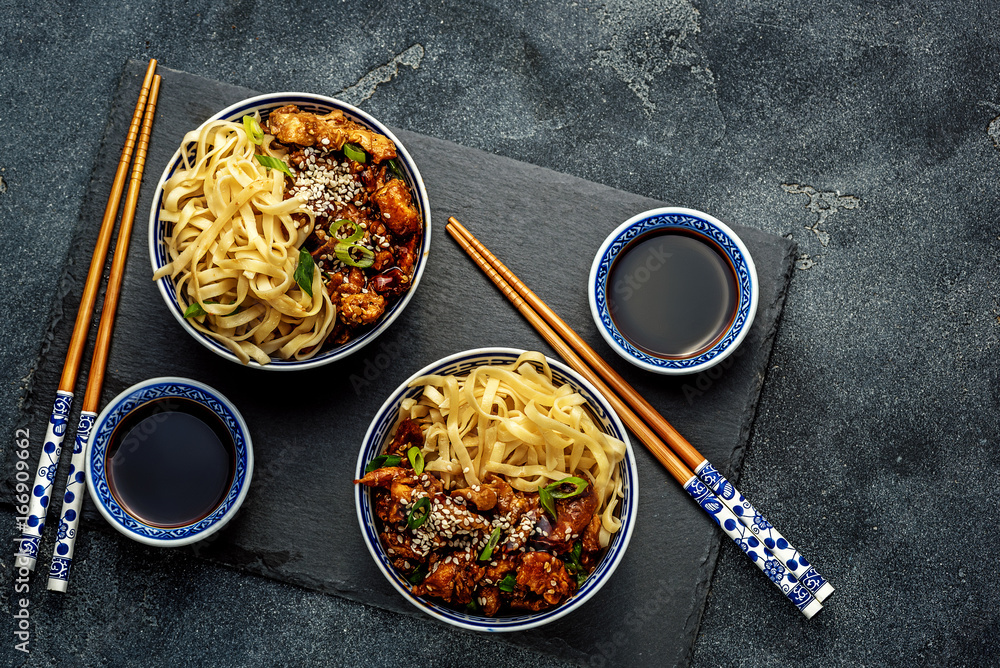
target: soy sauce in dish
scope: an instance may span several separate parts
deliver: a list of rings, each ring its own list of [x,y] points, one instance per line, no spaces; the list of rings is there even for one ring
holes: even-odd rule
[[[164,398],[147,403],[127,415],[112,433],[106,457],[106,468],[109,488],[116,500],[132,515],[153,526],[170,527],[188,525],[209,515],[224,499],[235,474],[235,445],[232,437],[220,418],[208,408],[191,400],[179,398]]]
[[[613,262],[607,281],[607,299],[611,318],[622,335],[636,347],[656,357],[676,359],[695,356],[708,349],[722,337],[735,317],[739,296],[735,273],[730,262],[714,244],[703,237],[677,230],[653,232],[640,236],[626,247]]]

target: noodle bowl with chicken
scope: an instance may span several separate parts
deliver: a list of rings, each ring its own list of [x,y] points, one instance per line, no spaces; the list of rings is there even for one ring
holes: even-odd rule
[[[423,185],[409,157],[388,130],[340,102],[302,94],[274,94],[235,105],[188,134],[163,177],[151,218],[151,245],[155,279],[174,314],[206,347],[245,364],[296,368],[339,358],[367,343],[399,313],[419,279],[429,238],[429,214]]]
[[[583,380],[538,353],[502,350],[458,354],[413,379],[387,403],[369,432],[357,475],[359,514],[370,549],[391,582],[410,599],[444,620],[471,628],[511,631],[555,618],[593,594],[615,567],[629,539],[635,507],[634,465],[623,426]],[[454,358],[471,360],[465,367]]]

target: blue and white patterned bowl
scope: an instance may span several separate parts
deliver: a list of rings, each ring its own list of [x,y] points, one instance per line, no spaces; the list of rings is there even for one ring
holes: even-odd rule
[[[249,431],[240,413],[222,394],[208,386],[193,380],[175,377],[160,377],[141,382],[127,389],[112,400],[97,418],[86,452],[86,479],[90,494],[98,510],[113,527],[133,540],[150,545],[169,547],[183,546],[204,539],[220,529],[235,516],[246,496],[252,478],[254,459]],[[236,455],[236,466],[232,482],[222,502],[205,518],[188,525],[165,528],[151,525],[132,515],[120,504],[109,489],[106,473],[107,452],[115,427],[132,412],[149,402],[169,398],[181,398],[194,401],[208,408],[221,419],[233,439]]]
[[[423,222],[423,236],[409,290],[385,312],[375,328],[343,345],[328,349],[309,359],[300,361],[273,359],[264,366],[252,360],[246,366],[276,371],[297,370],[321,366],[343,358],[363,348],[384,332],[406,307],[416,290],[426,265],[431,239],[431,216],[427,191],[417,166],[399,139],[386,127],[373,117],[358,108],[333,98],[316,94],[295,92],[279,92],[252,97],[236,103],[224,109],[205,121],[226,120],[239,122],[243,116],[259,111],[263,119],[272,111],[288,104],[296,104],[301,110],[323,114],[339,108],[348,119],[386,136],[393,141],[397,149],[397,161],[414,196],[414,201]],[[164,240],[167,226],[159,220],[163,185],[180,165],[181,156],[179,147],[167,165],[157,185],[150,213],[149,232],[149,251],[154,273],[168,262]],[[185,319],[173,285],[168,275],[157,281],[158,288],[169,310],[184,330],[209,350],[237,364],[243,364],[232,352],[217,341],[197,330]]]
[[[747,335],[754,319],[759,297],[759,286],[754,262],[744,243],[729,227],[709,214],[687,208],[660,208],[638,214],[623,223],[607,237],[596,254],[589,277],[588,293],[592,315],[600,333],[615,352],[638,367],[658,373],[675,375],[697,373],[718,364],[735,350]],[[619,330],[610,315],[607,299],[609,273],[615,261],[631,242],[648,233],[662,230],[678,230],[703,237],[722,252],[735,273],[739,294],[735,315],[728,328],[711,347],[692,356],[679,358],[658,357],[633,345]]]
[[[538,627],[560,618],[581,606],[605,585],[623,558],[634,528],[638,503],[638,481],[634,456],[625,427],[602,395],[588,382],[571,369],[555,360],[548,359],[556,384],[568,383],[584,397],[602,429],[626,444],[626,454],[619,466],[624,496],[619,505],[622,527],[613,537],[605,555],[595,570],[573,597],[559,607],[541,612],[491,618],[450,609],[434,599],[415,597],[411,592],[412,586],[392,565],[379,538],[378,521],[374,511],[370,489],[362,485],[355,485],[356,510],[363,538],[378,567],[396,590],[414,606],[433,617],[458,627],[479,631],[498,632],[518,631]],[[356,466],[355,479],[361,478],[369,461],[381,453],[390,440],[391,431],[398,417],[400,404],[406,397],[417,397],[422,389],[407,387],[412,380],[428,374],[463,375],[480,366],[513,363],[523,351],[509,348],[480,348],[457,353],[426,366],[401,384],[389,397],[379,410],[366,433]]]

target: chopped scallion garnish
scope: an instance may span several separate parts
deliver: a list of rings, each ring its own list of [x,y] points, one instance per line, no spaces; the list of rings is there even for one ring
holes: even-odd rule
[[[343,146],[343,151],[346,157],[356,162],[364,164],[366,161],[366,153],[360,146],[350,143],[345,143]]]
[[[336,245],[334,249],[337,259],[346,264],[363,269],[371,266],[374,262],[374,252],[370,249],[359,244],[353,243],[341,242]],[[356,258],[355,255],[361,256]]]
[[[581,494],[588,487],[588,482],[578,477],[568,477],[551,484],[546,487],[553,497],[558,499],[569,498]],[[573,485],[575,489],[569,490],[563,489],[567,485]]]
[[[206,315],[207,313],[199,302],[194,302],[185,309],[183,316],[184,318],[197,317]]]
[[[401,461],[401,457],[394,455],[380,455],[369,462],[365,469],[365,473],[368,473],[379,468],[397,466]]]
[[[361,239],[364,235],[364,230],[356,223],[349,219],[338,219],[329,227],[329,234],[335,238],[338,238],[340,242],[352,243]],[[348,237],[341,239],[338,237],[340,230],[345,225],[352,225],[354,230]]]
[[[516,584],[516,576],[512,573],[508,573],[500,582],[498,586],[500,590],[508,593],[513,592]]]
[[[407,579],[411,584],[416,585],[420,584],[423,581],[427,574],[426,570],[422,565],[418,565],[414,572],[407,577]]]
[[[479,557],[479,561],[486,561],[490,559],[497,544],[501,536],[502,532],[499,526],[493,529],[493,531],[487,544],[482,551]]]
[[[387,161],[388,169],[392,176],[398,179],[405,181],[404,175],[395,158],[394,158]]]
[[[570,498],[580,494],[585,491],[588,485],[587,481],[575,476],[573,477],[568,477],[541,488],[538,491],[540,503],[553,519],[557,519],[557,514],[554,499],[561,499]],[[568,490],[563,487],[567,485],[573,485],[573,489]]]
[[[557,519],[557,513],[552,495],[548,488],[539,488],[538,492],[539,496],[539,501],[543,508],[553,519]]]
[[[263,155],[255,154],[254,157],[261,165],[267,168],[276,169],[284,173],[289,177],[294,179],[294,176],[285,162],[279,159]]]
[[[312,285],[315,268],[315,264],[311,255],[304,247],[300,251],[298,264],[293,275],[294,279],[303,291],[311,297],[313,296],[312,289]]]
[[[253,144],[258,145],[262,144],[264,136],[263,130],[260,124],[256,118],[247,114],[242,120],[249,139]]]
[[[419,475],[423,473],[425,461],[421,451],[419,447],[413,445],[407,452],[407,456],[412,467],[413,467],[415,474]]]
[[[416,501],[413,505],[407,517],[407,525],[412,531],[421,526],[428,518],[430,514],[430,498],[425,496]]]

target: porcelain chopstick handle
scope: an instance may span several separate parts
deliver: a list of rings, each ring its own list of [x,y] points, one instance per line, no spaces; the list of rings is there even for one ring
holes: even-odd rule
[[[56,542],[50,567],[47,589],[64,592],[67,588],[78,525],[86,489],[85,470],[87,447],[97,416],[94,412],[83,411],[80,416],[74,443],[73,453],[67,478]]]
[[[700,480],[714,492],[726,507],[736,515],[741,523],[749,529],[808,590],[821,603],[834,591],[834,587],[821,576],[815,569],[739,491],[706,460],[694,471]]]
[[[769,549],[745,526],[738,519],[701,480],[694,475],[683,487],[695,500],[740,548],[806,617],[811,618],[823,607],[788,569],[783,566]]]
[[[32,487],[28,513],[25,522],[21,527],[21,533],[18,550],[15,556],[15,567],[34,570],[36,564],[40,540],[43,533],[55,475],[58,467],[62,446],[73,401],[73,393],[59,390],[56,394],[53,410],[48,423],[38,466]]]

